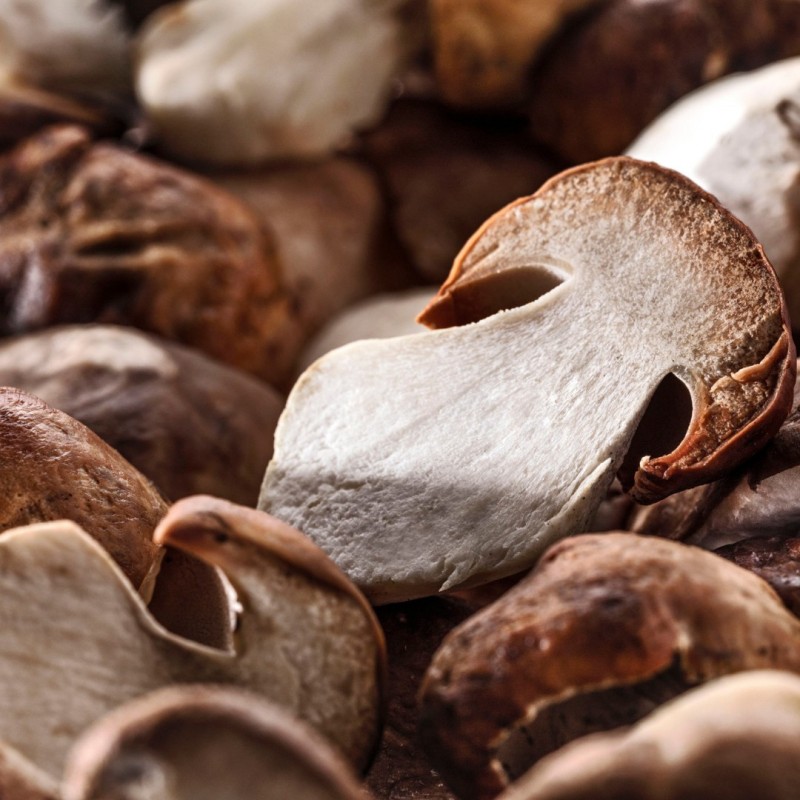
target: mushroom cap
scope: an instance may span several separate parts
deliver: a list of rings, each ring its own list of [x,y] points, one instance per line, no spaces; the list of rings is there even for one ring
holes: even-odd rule
[[[693,415],[683,440],[669,453],[645,453],[631,481],[634,496],[647,502],[725,473],[769,440],[789,411],[796,364],[782,297],[771,267],[748,230],[684,177],[656,166],[621,157],[578,168],[551,179],[539,192],[496,213],[467,243],[442,289],[420,318],[429,325],[450,328],[394,339],[353,343],[318,360],[297,382],[279,423],[258,506],[308,533],[375,602],[398,600],[486,582],[525,569],[555,540],[584,529],[623,463],[638,424],[662,379],[674,374],[692,395]]]
[[[577,736],[634,722],[664,700],[693,685],[733,672],[764,668],[800,670],[800,624],[762,579],[706,551],[662,539],[618,533],[575,536],[551,548],[531,574],[508,593],[452,631],[435,656],[421,690],[421,731],[434,764],[462,798],[492,798],[537,759]]]
[[[272,159],[325,155],[343,143],[356,128],[376,122],[389,98],[392,82],[404,63],[410,43],[397,12],[403,0],[329,0],[300,7],[294,0],[192,0],[159,11],[146,22],[138,41],[136,84],[138,97],[163,147],[178,156],[203,163],[246,164]]]
[[[279,707],[256,695],[230,688],[202,686],[182,686],[163,689],[127,703],[103,718],[82,736],[70,755],[63,784],[63,800],[100,800],[148,797],[168,797],[174,800],[285,800],[292,797],[307,800],[366,800],[349,766],[311,729]]]
[[[796,675],[774,671],[754,671],[718,679],[663,706],[628,732],[586,737],[547,758],[500,796],[500,800],[617,800],[621,797],[635,797],[639,800],[703,800],[710,797],[720,800],[793,800],[800,780],[800,681]]]
[[[222,651],[175,636],[159,626],[103,549],[72,522],[62,521],[14,529],[0,539],[0,737],[50,776],[60,775],[67,753],[77,735],[115,707],[143,694],[173,683],[209,683],[239,686],[274,700],[312,725],[359,768],[365,765],[375,748],[381,719],[383,643],[371,611],[353,590],[343,590],[334,584],[346,580],[333,568],[320,563],[324,558],[298,533],[274,526],[265,514],[259,527],[256,512],[246,508],[246,531],[237,523],[238,507],[219,501],[191,498],[175,505],[156,533],[161,544],[174,545],[223,570],[242,605],[232,651]],[[182,502],[192,511],[192,531],[183,523]]]
[[[130,328],[94,325],[59,327],[0,341],[0,385],[20,387],[85,424],[158,486],[163,494],[172,499],[205,492],[236,502],[255,504],[264,470],[272,454],[272,438],[284,400],[274,389],[250,376],[182,346]]]

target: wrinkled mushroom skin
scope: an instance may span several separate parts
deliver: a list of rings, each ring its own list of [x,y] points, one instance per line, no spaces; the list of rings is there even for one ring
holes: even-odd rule
[[[92,144],[87,133],[76,126],[51,127],[24,142],[0,160],[0,177],[4,190],[0,203],[0,306],[0,333],[9,335],[63,323],[101,322],[132,325],[205,351],[208,355],[277,383],[284,379],[300,343],[285,291],[281,286],[273,245],[247,208],[216,187],[181,170],[106,143]]]
[[[508,759],[513,758],[512,773],[518,776],[536,759],[563,743],[584,733],[629,724],[687,687],[729,673],[760,668],[800,670],[800,622],[788,612],[763,580],[712,554],[674,542],[628,534],[611,533],[570,538],[551,548],[531,575],[496,602],[451,632],[434,658],[421,691],[422,715],[421,732],[434,764],[462,798],[492,798],[509,783]]]
[[[37,396],[86,425],[151,480],[172,501],[192,494],[205,493],[254,506],[263,474],[272,453],[272,437],[284,401],[276,391],[251,376],[174,343],[127,328],[87,325],[60,327],[0,342],[0,385],[15,386]]]
[[[381,632],[367,603],[325,556],[299,533],[254,511],[202,496],[177,502],[154,534],[159,544],[174,546],[224,571],[234,588],[242,608],[232,651],[215,650],[175,636],[157,624],[104,550],[73,523],[64,521],[16,529],[0,537],[0,737],[50,776],[60,776],[68,750],[82,731],[117,706],[145,693],[175,683],[207,683],[239,686],[274,700],[312,725],[357,767],[362,769],[372,755],[380,727],[384,656]]]
[[[367,800],[350,769],[315,732],[288,713],[259,697],[236,689],[195,686],[164,689],[125,704],[97,723],[82,737],[71,754],[65,772],[63,800],[168,800],[290,800]]]
[[[152,532],[167,510],[167,504],[152,485],[114,450],[81,424],[64,413],[48,406],[42,400],[15,389],[0,389],[0,483],[4,500],[0,517],[0,531],[47,520],[70,519],[80,525],[106,549],[135,587],[152,582],[161,557],[161,549],[152,542]]]
[[[500,796],[499,800],[655,800],[795,800],[800,779],[800,679],[784,672],[758,671],[719,679],[668,704],[628,731],[594,735],[577,741],[545,759]]]

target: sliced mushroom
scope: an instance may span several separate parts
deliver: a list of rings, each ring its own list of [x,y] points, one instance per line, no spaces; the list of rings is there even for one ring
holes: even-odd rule
[[[354,130],[375,123],[389,99],[393,81],[416,44],[416,28],[399,13],[410,0],[332,0],[300,6],[293,0],[263,0],[255,5],[248,0],[190,0],[170,6],[148,19],[138,43],[136,78],[137,94],[165,149],[176,155],[203,163],[246,164],[273,159],[325,155],[345,142]]]
[[[239,685],[276,701],[319,730],[359,767],[363,767],[375,747],[379,728],[383,647],[380,630],[365,600],[321,552],[297,532],[259,512],[209,498],[196,497],[175,504],[156,532],[158,544],[174,546],[223,570],[233,586],[242,607],[233,652],[218,651],[172,635],[157,624],[104,550],[71,522],[42,524],[5,533],[0,542],[0,738],[50,775],[59,776],[69,747],[85,728],[123,702],[172,683],[211,683]]]
[[[551,542],[585,528],[624,461],[640,419],[665,376],[675,375],[690,393],[693,410],[684,439],[665,452],[650,451],[621,478],[639,499],[649,501],[722,475],[773,437],[790,408],[795,369],[794,351],[777,280],[750,232],[690,182],[675,173],[629,159],[613,159],[562,173],[531,198],[518,201],[491,218],[464,247],[447,282],[420,318],[431,326],[452,328],[392,339],[354,343],[317,361],[297,382],[277,429],[274,456],[265,476],[259,506],[305,531],[378,603],[492,581],[530,566]]]
[[[249,210],[231,196],[198,177],[107,143],[93,144],[85,130],[70,125],[46,129],[0,159],[0,180],[5,188],[0,203],[0,298],[4,312],[0,318],[0,334],[21,333],[61,323],[105,322],[131,325],[203,350],[207,354],[278,384],[286,377],[302,340],[280,277],[272,243]]]
[[[476,107],[513,106],[524,98],[531,70],[546,45],[572,18],[598,4],[603,0],[537,0],[533,3],[516,0],[431,0],[437,74],[444,97],[455,104]]]
[[[785,292],[791,319],[800,321],[800,236],[797,229],[800,216],[800,58],[794,58],[745,74],[716,81],[684,98],[656,119],[629,148],[629,155],[654,161],[683,173],[710,192],[755,232],[775,268]]]
[[[128,328],[85,325],[52,329],[0,342],[0,385],[20,387],[83,423],[119,452],[172,500],[200,492],[254,506],[263,474],[272,453],[272,437],[284,401],[276,391],[252,377],[181,346]]]
[[[729,673],[764,668],[800,671],[800,621],[789,613],[764,580],[712,554],[671,541],[628,534],[610,533],[575,537],[553,546],[526,580],[450,634],[434,658],[422,689],[422,733],[433,762],[462,798],[492,798],[540,758],[576,737],[633,723],[664,702],[692,686]]]
[[[497,800],[618,800],[623,797],[641,800],[733,800],[795,800],[800,777],[800,678],[783,672],[757,671],[720,679],[664,706],[628,732],[588,737],[547,758]]]
[[[68,760],[63,790],[64,800],[258,800],[367,800],[349,766],[314,731],[280,708],[259,697],[236,689],[193,686],[164,689],[125,704],[105,717],[82,736]]]
[[[12,748],[0,740],[0,796],[5,800],[62,800],[59,784],[53,777],[48,775],[31,763]]]

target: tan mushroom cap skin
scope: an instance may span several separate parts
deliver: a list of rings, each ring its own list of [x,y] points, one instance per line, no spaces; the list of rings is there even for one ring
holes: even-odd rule
[[[683,442],[670,454],[643,460],[631,488],[636,499],[650,501],[725,473],[773,436],[790,409],[796,364],[784,303],[773,271],[750,232],[703,192],[677,173],[622,157],[580,167],[552,178],[537,194],[514,203],[490,219],[464,247],[447,282],[420,319],[433,327],[456,326],[392,340],[359,342],[333,352],[311,366],[295,386],[277,428],[274,457],[267,470],[258,506],[309,534],[375,602],[389,602],[487,582],[527,568],[555,540],[585,529],[621,465],[639,421],[660,381],[672,372],[692,395],[694,418]],[[509,297],[563,282],[525,305],[494,314]]]
[[[619,800],[625,798],[648,800],[795,800],[800,784],[800,679],[795,675],[774,671],[755,671],[719,679],[668,704],[628,732],[586,737],[544,760],[500,796],[499,800]]]
[[[193,800],[367,800],[350,769],[315,732],[280,708],[255,695],[228,688],[201,686],[182,686],[161,690],[120,707],[92,727],[77,744],[66,767],[62,795],[67,800]]]
[[[152,541],[152,532],[167,510],[167,504],[151,483],[112,448],[79,422],[35,397],[15,388],[0,388],[0,486],[4,500],[0,514],[0,530],[60,519],[70,519],[79,525],[106,549],[135,588],[140,588],[148,597],[163,551]]]
[[[223,570],[233,586],[243,607],[231,652],[213,649],[170,634],[158,625],[105,552],[71,522],[43,524],[8,532],[0,540],[0,738],[49,775],[60,776],[68,750],[81,732],[112,709],[133,698],[174,683],[208,683],[236,685],[274,700],[312,725],[355,765],[363,767],[375,748],[381,719],[383,643],[365,603],[334,584],[345,579],[299,534],[248,508],[244,512],[224,501],[200,497],[178,502],[155,533],[159,544],[175,546]]]
[[[800,622],[787,611],[773,591],[760,578],[703,550],[661,539],[616,533],[577,536],[561,542],[546,553],[532,574],[494,604],[481,611],[450,634],[434,658],[421,691],[422,715],[421,731],[434,764],[462,798],[492,798],[508,785],[508,775],[498,759],[498,750],[515,728],[532,723],[545,707],[557,701],[597,690],[642,683],[677,666],[686,685],[698,684],[729,673],[766,668],[800,671]]]

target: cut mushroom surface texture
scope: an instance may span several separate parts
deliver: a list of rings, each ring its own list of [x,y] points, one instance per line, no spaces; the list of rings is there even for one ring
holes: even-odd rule
[[[211,498],[195,497],[174,505],[154,535],[158,544],[174,546],[221,569],[232,584],[242,608],[232,651],[215,650],[172,635],[156,623],[107,554],[71,521],[18,528],[0,538],[0,738],[47,774],[59,777],[68,750],[82,731],[121,703],[172,683],[209,683],[237,685],[273,699],[313,726],[357,767],[363,767],[375,747],[380,721],[380,699],[383,671],[383,641],[375,618],[362,596],[315,546],[284,524],[258,512]]]
[[[622,471],[623,482],[639,500],[650,501],[725,473],[772,437],[790,409],[796,364],[783,301],[773,272],[752,234],[711,198],[679,174],[625,157],[579,167],[552,179],[536,194],[512,204],[487,221],[462,250],[449,278],[420,319],[437,330],[389,340],[353,343],[320,359],[298,380],[277,428],[274,458],[267,471],[258,506],[308,533],[375,602],[388,602],[491,581],[529,567],[551,542],[584,529],[624,461],[641,418],[661,382],[671,374],[684,384],[694,406],[686,433]]]
[[[667,705],[627,732],[593,736],[582,740],[549,757],[500,796],[499,800],[618,800],[625,797],[640,800],[763,800],[795,800],[800,782],[800,679],[795,675],[774,671],[754,671],[724,678],[697,689]]]
[[[192,686],[165,689],[127,703],[98,722],[82,737],[70,756],[64,776],[63,800],[239,800],[367,800],[349,766],[313,730],[277,706],[257,696],[230,688]]]
[[[735,672],[771,668],[800,672],[800,624],[763,580],[713,554],[668,540],[618,533],[577,536],[557,544],[543,557],[533,572],[516,587],[454,630],[436,653],[422,688],[421,731],[431,760],[461,798],[492,798],[538,760],[576,737],[636,722],[655,708],[694,685]]]

